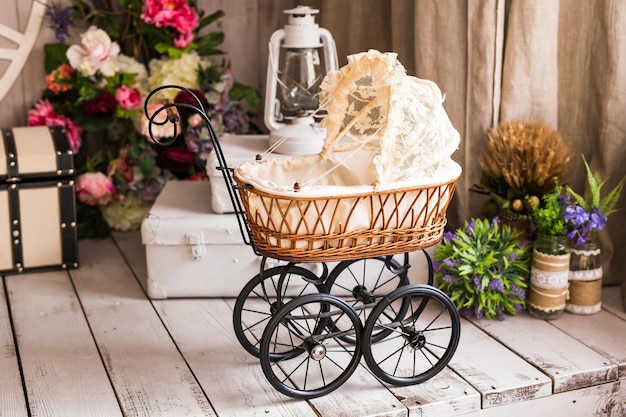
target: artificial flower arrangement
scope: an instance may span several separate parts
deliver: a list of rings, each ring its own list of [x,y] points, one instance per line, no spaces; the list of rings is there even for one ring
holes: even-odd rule
[[[485,219],[473,219],[454,232],[446,232],[441,243],[436,247],[434,269],[438,287],[449,295],[462,316],[467,318],[471,317],[504,320],[506,314],[515,315],[525,309],[526,290],[530,271],[530,243],[508,225],[503,223],[496,217],[491,220]]]
[[[593,173],[583,155],[583,160],[587,174],[587,185],[589,192],[587,197],[574,191],[569,185],[562,186],[554,179],[555,187],[553,191],[543,196],[542,204],[538,205],[533,201],[527,201],[532,208],[532,216],[537,228],[538,232],[548,236],[564,236],[570,239],[572,245],[582,245],[594,239],[598,231],[603,230],[609,215],[617,211],[616,206],[620,198],[624,183],[624,178],[610,191],[602,197],[602,188],[607,180],[602,180],[597,172]]]
[[[236,82],[228,63],[222,58],[220,63],[210,58],[224,53],[218,49],[224,38],[223,32],[203,33],[208,26],[223,16],[221,10],[206,17],[194,0],[110,0],[89,3],[82,0],[70,0],[70,6],[53,3],[47,6],[46,16],[50,27],[54,30],[57,43],[45,45],[46,89],[39,100],[29,112],[28,125],[64,125],[74,153],[78,175],[76,183],[79,237],[106,235],[110,228],[125,230],[137,227],[167,180],[172,178],[189,179],[206,179],[205,164],[211,143],[199,117],[189,113],[183,121],[183,133],[172,146],[160,149],[148,140],[148,123],[143,111],[143,101],[150,91],[163,85],[173,84],[194,90],[201,99],[216,131],[240,134],[258,131],[250,119],[249,111],[260,105],[260,97],[257,90]],[[80,42],[69,45],[70,29],[81,26]],[[182,93],[173,97],[165,95],[161,98],[184,102],[189,99]],[[154,133],[165,138],[173,135],[172,127]]]

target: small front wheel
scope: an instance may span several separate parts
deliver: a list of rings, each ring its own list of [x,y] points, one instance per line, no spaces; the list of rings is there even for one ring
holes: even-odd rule
[[[285,395],[299,399],[309,399],[326,395],[339,387],[346,381],[358,366],[361,356],[360,344],[353,345],[344,343],[341,337],[349,335],[361,341],[362,324],[358,316],[350,306],[340,299],[328,294],[311,294],[292,300],[278,311],[269,322],[261,340],[260,351],[260,360],[263,372],[272,386]],[[341,329],[341,331],[333,331],[328,329]],[[337,325],[329,325],[330,321]]]
[[[363,356],[370,370],[382,381],[399,386],[412,385],[426,381],[441,371],[449,362],[457,348],[460,338],[460,319],[455,306],[448,296],[439,289],[426,285],[409,285],[400,288],[380,300],[369,316],[363,332]],[[386,337],[378,341],[378,336],[382,330],[386,330]],[[400,314],[406,305],[408,309]]]

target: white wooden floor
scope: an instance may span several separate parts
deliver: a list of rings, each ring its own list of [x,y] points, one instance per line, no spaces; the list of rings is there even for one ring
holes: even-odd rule
[[[340,389],[324,397],[307,402],[284,397],[267,383],[257,359],[249,355],[237,342],[231,326],[232,299],[187,299],[150,301],[140,285],[147,273],[139,233],[130,233],[103,240],[80,241],[81,267],[74,271],[4,276],[0,296],[0,417],[43,416],[84,417],[97,416],[180,417],[191,416],[299,416],[466,416],[470,417],[565,416],[626,416],[626,319],[618,287],[604,289],[603,311],[589,317],[566,314],[554,322],[539,321],[524,315],[501,322],[463,322],[460,345],[448,369],[423,384],[403,388],[380,384],[362,365]]]

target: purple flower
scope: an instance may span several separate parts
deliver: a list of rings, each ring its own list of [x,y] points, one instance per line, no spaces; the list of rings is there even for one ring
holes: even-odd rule
[[[450,231],[445,231],[443,234],[443,239],[447,241],[451,241],[457,239],[458,237],[456,234]]]
[[[445,258],[443,261],[444,265],[449,266],[447,267],[455,268],[459,266],[460,265],[460,261],[456,260],[453,260],[449,258]]]
[[[460,309],[459,312],[462,317],[468,319],[472,316],[472,310],[464,307],[465,308]]]
[[[515,252],[511,252],[505,256],[509,260],[514,260],[518,258],[518,254]]]
[[[454,284],[456,281],[455,277],[447,274],[443,276],[442,281],[447,283],[450,284]]]
[[[69,32],[69,28],[74,26],[73,6],[68,6],[64,7],[57,3],[54,3],[46,7],[45,15],[48,20],[48,27],[54,31],[55,37],[58,42],[64,44],[66,39],[70,36]]]
[[[499,279],[491,279],[487,287],[487,288],[491,290],[495,290],[499,292],[503,292],[505,288],[501,280]]]
[[[249,130],[249,118],[246,112],[240,105],[234,104],[224,111],[222,115],[222,118],[225,132],[236,134],[243,134]]]
[[[511,284],[510,288],[519,298],[523,300],[526,299],[526,294],[525,290],[518,286],[519,285]]]
[[[469,236],[473,236],[474,230],[476,225],[476,221],[473,217],[466,227],[465,231]]]
[[[479,276],[475,275],[472,280],[472,281],[477,288],[479,292],[483,290],[482,285],[482,281]]]
[[[444,273],[439,262],[433,259],[432,261],[433,271],[436,273],[442,274]]]

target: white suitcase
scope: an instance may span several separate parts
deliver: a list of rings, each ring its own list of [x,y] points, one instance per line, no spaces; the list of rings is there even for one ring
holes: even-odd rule
[[[253,253],[252,247],[244,244],[236,218],[234,214],[216,214],[211,209],[211,187],[207,181],[168,181],[149,213],[143,221],[141,230],[142,242],[145,246],[147,266],[147,282],[145,286],[149,297],[153,299],[184,297],[236,297],[245,284],[259,272],[261,258]]]
[[[267,150],[269,146],[269,136],[265,135],[239,135],[225,134],[220,137],[219,142],[228,167],[234,168],[246,162],[253,161],[257,154],[261,154]],[[211,191],[212,199],[211,204],[212,208],[215,213],[233,213],[233,208],[223,176],[222,172],[218,169],[218,161],[215,152],[211,152],[207,158],[206,167],[206,172],[211,184]],[[272,153],[267,156],[267,158],[284,157],[287,155]]]

